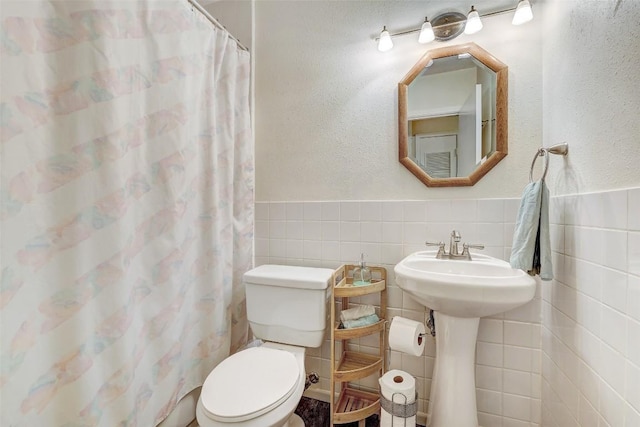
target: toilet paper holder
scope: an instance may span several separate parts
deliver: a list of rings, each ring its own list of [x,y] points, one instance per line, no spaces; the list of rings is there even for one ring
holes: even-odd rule
[[[408,404],[406,395],[397,392],[392,394],[392,400],[385,398],[381,393],[380,398],[380,404],[382,409],[383,409],[392,416],[392,422],[391,427],[394,427],[394,417],[403,418],[404,420],[404,427],[407,427],[407,419],[416,415],[417,413],[418,394],[416,390],[415,394],[415,398],[413,402]],[[396,395],[400,396],[404,399],[404,403],[395,402]]]
[[[426,323],[427,328],[430,330],[430,334],[434,337],[436,336],[436,328],[434,315],[434,311],[430,309],[429,316],[429,317]]]
[[[428,330],[429,328],[429,333],[421,333],[418,335],[419,339],[423,339],[429,335],[435,337],[436,332],[435,331],[435,321],[433,315],[433,309],[430,312],[430,317],[426,323]],[[390,346],[387,346],[386,351],[387,351],[386,364],[386,370],[388,371],[390,368],[391,354],[391,350]],[[388,338],[388,329],[391,323],[389,320],[385,320],[385,332],[387,337],[386,342]]]

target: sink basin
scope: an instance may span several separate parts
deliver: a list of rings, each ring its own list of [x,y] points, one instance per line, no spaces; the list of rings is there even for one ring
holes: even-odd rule
[[[436,251],[422,251],[410,255],[395,266],[396,282],[400,288],[418,302],[434,311],[436,338],[436,356],[432,380],[427,427],[478,427],[475,380],[475,350],[480,317],[494,315],[514,308],[529,302],[535,295],[536,281],[524,271],[514,269],[506,262],[489,256],[474,254],[472,260],[436,259]]]
[[[421,251],[410,255],[395,266],[396,282],[400,288],[418,302],[435,311],[458,317],[482,317],[494,315],[514,308],[526,303],[532,299],[535,293],[536,283],[533,278],[521,270],[514,269],[506,262],[489,256],[474,254],[472,261],[462,260],[436,259],[436,251]]]

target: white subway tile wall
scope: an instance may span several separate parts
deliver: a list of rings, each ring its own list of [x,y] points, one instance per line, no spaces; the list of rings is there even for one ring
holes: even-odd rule
[[[633,189],[559,197],[553,199],[554,211],[551,217],[556,281],[542,283],[542,425],[550,427],[582,426],[636,427],[640,424],[640,189]]]
[[[581,426],[640,427],[640,192],[639,188],[552,198],[550,209],[551,233],[555,280],[539,283],[536,297],[527,305],[494,317],[481,319],[476,354],[476,384],[480,426],[486,427],[562,427]],[[256,265],[271,263],[335,268],[344,263],[356,263],[363,252],[368,263],[386,266],[388,273],[388,318],[398,315],[424,322],[429,313],[395,286],[393,268],[404,256],[424,248],[424,241],[448,241],[450,231],[455,228],[461,232],[463,242],[485,244],[484,253],[509,260],[519,199],[484,199],[476,200],[300,202],[256,202]],[[416,377],[419,396],[419,411],[426,415],[435,355],[435,340],[428,338],[424,356],[413,357],[390,350],[390,369],[403,369]],[[322,380],[314,387],[328,392],[330,373],[330,346],[327,340],[321,348],[308,350],[307,369],[319,372]],[[375,354],[378,341],[374,337],[354,340],[353,347]],[[375,379],[361,380],[361,387],[376,388]]]
[[[424,250],[424,241],[448,241],[452,228],[461,231],[463,242],[484,244],[489,255],[508,259],[519,199],[486,199],[480,200],[300,202],[256,202],[256,265],[271,263],[335,268],[344,263],[357,263],[363,252],[368,263],[385,266],[388,273],[388,319],[397,315],[424,322],[428,314],[423,307],[407,296],[394,284],[393,267],[405,256],[417,250]],[[492,318],[481,319],[478,339],[476,373],[479,417],[482,427],[539,426],[541,414],[541,301],[539,291],[533,302],[517,309]],[[428,338],[424,356],[416,357],[390,351],[390,369],[402,369],[416,377],[419,396],[419,412],[427,414],[431,381],[435,357],[435,340]],[[306,369],[317,371],[322,378],[315,388],[328,392],[330,373],[330,344],[328,339],[320,349],[308,349]],[[378,342],[375,336],[353,340],[353,347],[368,353],[376,353]],[[362,387],[374,389],[378,385],[373,377],[359,381]],[[361,302],[377,303],[375,298]]]

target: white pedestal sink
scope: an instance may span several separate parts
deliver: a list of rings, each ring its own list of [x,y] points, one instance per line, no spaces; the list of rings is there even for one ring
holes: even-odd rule
[[[396,282],[400,288],[418,302],[433,310],[436,324],[436,357],[431,389],[428,427],[478,427],[475,382],[475,348],[480,317],[495,315],[527,303],[534,297],[536,281],[524,271],[512,269],[507,262],[483,255],[473,255],[473,260],[436,259],[436,251],[422,251],[410,255],[395,266]]]

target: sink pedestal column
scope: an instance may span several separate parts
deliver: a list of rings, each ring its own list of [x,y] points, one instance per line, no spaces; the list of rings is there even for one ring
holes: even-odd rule
[[[452,316],[438,312],[434,312],[436,328],[436,355],[430,395],[429,416],[428,427],[478,427],[475,380],[475,351],[479,322],[479,318],[464,318]]]

